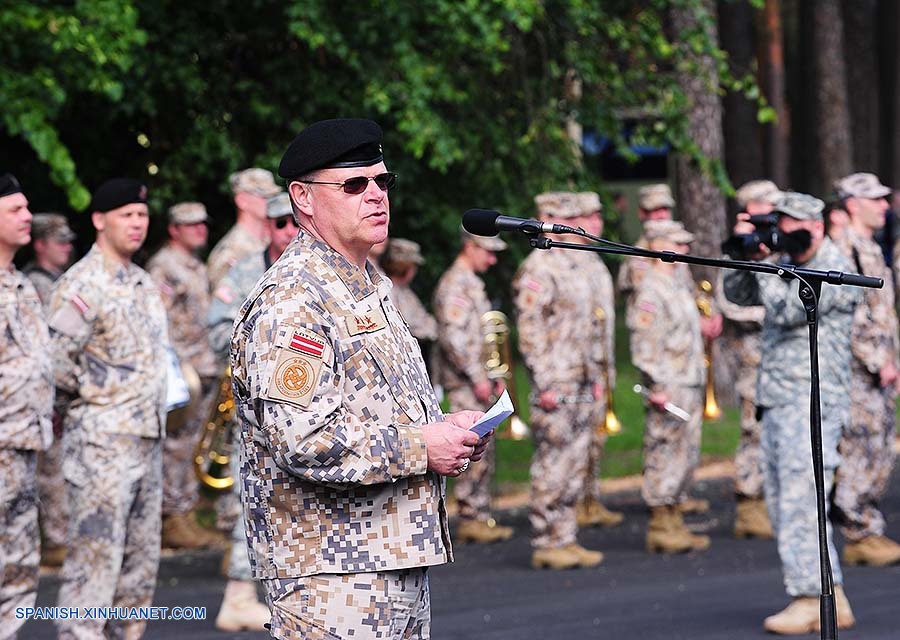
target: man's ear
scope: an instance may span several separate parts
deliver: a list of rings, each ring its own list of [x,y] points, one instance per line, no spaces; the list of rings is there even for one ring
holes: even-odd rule
[[[288,186],[288,190],[296,216],[299,222],[312,217],[312,191],[309,185],[306,185],[298,181],[291,181]]]
[[[104,213],[97,212],[93,212],[91,215],[92,224],[97,232],[102,232],[105,228],[105,223],[106,219]]]

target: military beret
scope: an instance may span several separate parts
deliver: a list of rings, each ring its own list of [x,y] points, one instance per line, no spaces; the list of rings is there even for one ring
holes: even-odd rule
[[[421,248],[419,244],[413,241],[402,238],[390,238],[386,253],[385,260],[400,263],[409,263],[417,265],[423,265],[425,260],[421,253]]]
[[[300,177],[318,169],[331,168],[371,166],[384,160],[381,143],[383,134],[380,126],[373,121],[365,119],[333,119],[316,122],[310,125],[298,134],[291,143],[282,158],[278,172],[281,177],[288,179]]]
[[[694,235],[686,230],[681,222],[670,220],[649,220],[643,226],[643,234],[648,241],[660,239],[666,240],[678,244],[690,244],[694,239]]]
[[[276,219],[291,215],[293,215],[293,210],[291,204],[290,196],[285,192],[281,192],[267,199],[266,212],[267,218],[272,219]]]
[[[270,171],[260,168],[251,168],[232,173],[229,179],[230,184],[233,194],[244,192],[254,194],[266,198],[271,197],[283,191],[275,182],[274,176]]]
[[[132,203],[147,203],[147,187],[140,181],[128,178],[115,178],[102,183],[95,191],[90,203],[90,211],[104,213]]]
[[[2,197],[22,192],[22,189],[20,184],[14,175],[10,173],[7,173],[0,176],[0,197]]]
[[[539,216],[562,218],[573,218],[581,215],[581,209],[578,197],[574,192],[546,192],[535,196],[534,200]]]
[[[786,215],[799,220],[804,220],[823,221],[824,202],[821,200],[810,195],[796,192],[783,192],[781,197],[775,206],[774,211],[781,214]]]
[[[172,206],[168,211],[169,222],[176,225],[187,225],[205,222],[209,219],[206,208],[201,202],[182,202]]]
[[[508,246],[498,235],[490,236],[481,236],[468,233],[461,225],[460,229],[462,246],[468,243],[472,243],[486,250],[494,252],[505,250]]]
[[[638,194],[638,204],[641,209],[645,211],[652,211],[662,208],[671,208],[675,206],[675,202],[670,189],[666,183],[648,185],[640,188]]]
[[[781,197],[782,193],[775,183],[769,180],[754,180],[744,184],[737,189],[735,196],[738,205],[742,208],[746,208],[749,202],[762,202],[775,205]]]
[[[842,200],[850,197],[854,197],[876,199],[886,197],[891,194],[891,189],[881,183],[878,177],[871,173],[853,173],[834,182],[834,189],[838,197]]]
[[[76,238],[75,234],[69,226],[66,217],[57,213],[37,213],[33,215],[31,226],[31,234],[33,240],[42,239],[51,239],[60,242],[71,242]]]

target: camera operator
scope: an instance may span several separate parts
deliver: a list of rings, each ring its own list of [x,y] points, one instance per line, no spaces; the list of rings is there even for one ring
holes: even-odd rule
[[[819,627],[819,575],[814,477],[808,458],[811,448],[809,428],[810,375],[806,312],[798,296],[798,280],[733,270],[724,279],[725,296],[732,302],[743,305],[763,304],[765,308],[761,362],[756,399],[762,422],[765,494],[783,568],[785,588],[793,600],[782,612],[765,619],[764,626],[767,631],[784,634],[810,633]],[[857,288],[825,286],[819,299],[819,334],[821,374],[822,430],[826,494],[830,493],[839,459],[838,444],[843,426],[849,421],[850,366],[850,339],[853,314],[861,295]],[[785,192],[774,209],[778,222],[764,233],[749,221],[749,214],[740,214],[733,233],[746,244],[748,237],[764,240],[748,251],[748,258],[800,265],[812,269],[854,272],[853,265],[824,234],[823,201],[803,193]],[[843,579],[829,524],[827,531],[828,547],[834,574],[838,628],[850,628],[855,620],[842,587]]]

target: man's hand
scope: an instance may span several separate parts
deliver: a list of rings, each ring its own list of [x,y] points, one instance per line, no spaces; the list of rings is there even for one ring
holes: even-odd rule
[[[893,362],[888,362],[880,369],[879,374],[880,384],[883,388],[892,385],[896,386],[900,380],[900,372]]]
[[[662,391],[653,391],[648,394],[648,401],[655,407],[659,410],[664,410],[667,403],[669,399],[666,393]]]
[[[541,393],[538,400],[538,404],[540,408],[546,411],[554,411],[559,405],[558,398],[556,392],[551,390],[548,390]]]
[[[487,380],[482,380],[474,385],[473,390],[475,396],[478,401],[482,403],[487,403],[491,400],[492,386],[491,381]]]
[[[592,396],[595,401],[598,401],[604,398],[605,392],[604,386],[602,382],[594,382],[592,386]]]
[[[709,318],[701,317],[700,327],[702,337],[707,340],[713,340],[717,338],[721,335],[723,326],[723,318],[721,314],[716,314]]]
[[[749,222],[750,214],[746,213],[738,213],[737,217],[737,221],[733,229],[733,235],[748,235],[753,234],[756,230],[756,226]],[[773,252],[765,245],[760,243],[757,248],[756,252],[747,256],[752,260],[761,260]]]
[[[422,428],[426,443],[428,462],[428,469],[444,476],[456,477],[462,472],[462,468],[472,462],[480,459],[483,454],[487,439],[483,442],[479,436],[468,428],[478,419],[474,417],[480,412],[460,412],[447,417],[451,421],[426,424]],[[463,427],[456,424],[469,425]]]

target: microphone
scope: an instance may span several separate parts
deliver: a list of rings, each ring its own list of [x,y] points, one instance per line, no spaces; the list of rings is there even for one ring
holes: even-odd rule
[[[497,210],[471,209],[464,213],[462,223],[465,230],[474,235],[485,236],[493,236],[502,231],[519,231],[528,235],[535,235],[541,233],[573,233],[580,234],[579,230],[569,226],[549,223],[533,219],[520,218],[501,215]]]

